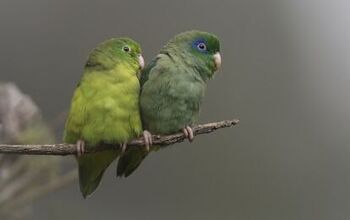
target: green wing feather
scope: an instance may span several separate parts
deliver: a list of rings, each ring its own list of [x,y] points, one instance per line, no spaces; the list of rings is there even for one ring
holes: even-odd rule
[[[144,84],[148,79],[149,75],[151,71],[157,64],[157,61],[161,58],[159,57],[155,57],[143,70],[141,74],[140,81],[141,89]]]

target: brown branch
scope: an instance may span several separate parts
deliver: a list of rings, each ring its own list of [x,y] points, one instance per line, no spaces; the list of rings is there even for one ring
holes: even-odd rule
[[[52,144],[30,145],[12,145],[0,144],[0,153],[7,154],[16,154],[39,155],[59,155],[63,156],[68,155],[75,155],[77,152],[75,144]],[[238,118],[233,120],[228,120],[217,122],[210,123],[199,125],[193,126],[194,135],[198,135],[203,134],[210,133],[218,129],[224,128],[231,127],[239,123]],[[164,146],[170,145],[184,141],[185,137],[182,133],[175,133],[177,134],[165,135],[153,135],[153,145]],[[87,148],[84,153],[91,153],[106,150],[112,147],[118,148],[120,146],[110,145],[105,145],[95,148],[91,149]],[[128,146],[136,147],[140,147],[144,146],[144,142],[143,138],[135,139],[128,143]]]

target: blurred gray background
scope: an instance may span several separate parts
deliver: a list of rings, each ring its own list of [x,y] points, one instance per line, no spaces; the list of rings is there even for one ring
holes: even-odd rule
[[[193,144],[183,143],[152,154],[134,174],[126,179],[115,179],[115,164],[107,172],[101,186],[91,198],[83,200],[79,192],[77,182],[38,201],[35,205],[33,220],[84,219],[121,219],[125,220],[144,219],[202,219],[239,220],[261,219],[268,220],[333,219],[338,220],[350,218],[350,101],[350,45],[350,3],[346,0],[233,0],[121,1],[103,0],[99,1],[39,0],[24,1],[14,0],[1,0],[0,5],[0,81],[14,81],[24,92],[29,93],[43,110],[46,120],[51,121],[68,109],[73,90],[80,77],[87,54],[98,43],[113,36],[130,36],[142,44],[145,58],[149,61],[169,38],[183,30],[198,29],[213,32],[222,39],[223,67],[209,86],[203,107],[200,122],[206,122],[239,117],[242,123],[237,127],[222,130],[210,135],[199,136]],[[60,122],[57,136],[61,137],[64,121]]]

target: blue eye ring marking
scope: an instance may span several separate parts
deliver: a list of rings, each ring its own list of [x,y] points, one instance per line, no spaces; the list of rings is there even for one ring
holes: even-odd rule
[[[207,52],[207,48],[206,41],[202,39],[197,39],[199,40],[195,40],[192,45],[193,47],[194,48],[201,52]]]

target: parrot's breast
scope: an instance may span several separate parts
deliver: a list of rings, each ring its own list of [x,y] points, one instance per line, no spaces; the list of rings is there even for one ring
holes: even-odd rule
[[[149,130],[153,133],[166,134],[177,132],[187,125],[191,125],[197,120],[199,113],[202,100],[206,87],[205,83],[194,79],[191,75],[186,73],[187,74],[160,74],[153,82],[151,77],[144,85],[141,97],[142,118],[145,128]]]
[[[91,145],[101,142],[110,143],[123,143],[139,135],[142,131],[139,108],[139,94],[140,88],[138,80],[136,76],[127,75],[123,75],[116,79],[112,75],[97,73],[89,73],[84,79],[76,90],[73,99],[69,116],[67,121],[66,132],[67,142],[74,142],[78,139],[82,139]],[[120,75],[119,73],[116,77]]]

